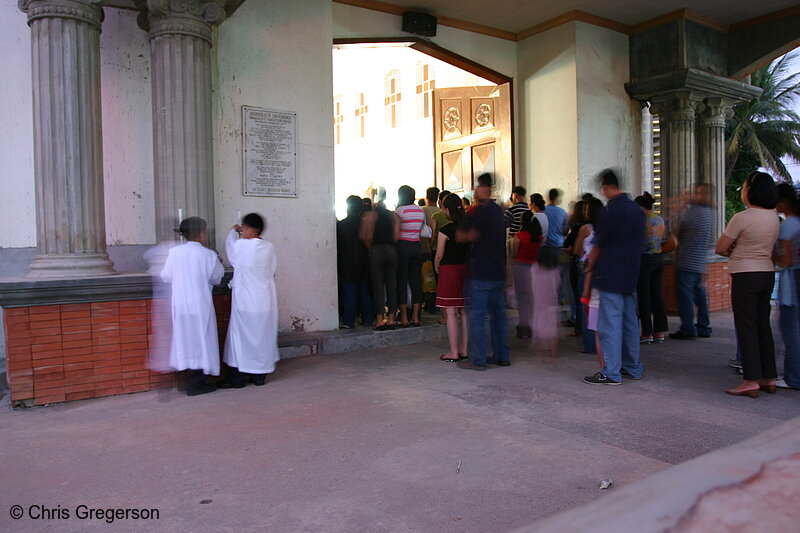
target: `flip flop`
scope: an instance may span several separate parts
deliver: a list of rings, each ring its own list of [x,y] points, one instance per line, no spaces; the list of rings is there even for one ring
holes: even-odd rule
[[[440,361],[454,363],[462,359],[459,357],[455,358],[445,357],[449,354],[444,354],[439,357]]]

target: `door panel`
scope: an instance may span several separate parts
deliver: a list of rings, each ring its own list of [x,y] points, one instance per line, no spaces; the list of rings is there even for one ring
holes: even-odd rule
[[[470,181],[466,178],[464,170],[463,159],[461,150],[441,154],[442,159],[443,179],[441,183],[443,184],[442,190],[448,190],[452,192],[464,192],[469,185]]]
[[[495,157],[495,143],[487,143],[489,144],[471,147],[472,159],[471,163],[472,177],[473,182],[477,181],[477,177],[486,172],[494,174],[496,173]]]
[[[510,87],[508,83],[499,86],[481,87],[465,87],[434,90],[434,142],[437,186],[461,194],[473,190],[477,176],[484,172],[492,172],[495,177],[495,197],[503,199],[507,198],[513,185],[511,146]]]

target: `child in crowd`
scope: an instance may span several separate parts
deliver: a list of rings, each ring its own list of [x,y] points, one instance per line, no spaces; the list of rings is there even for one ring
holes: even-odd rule
[[[279,356],[277,339],[278,321],[277,299],[274,279],[276,271],[276,257],[273,244],[261,238],[264,227],[264,220],[259,214],[251,213],[243,218],[241,226],[236,225],[228,235],[225,248],[229,261],[234,268],[234,274],[231,282],[232,296],[231,316],[224,348],[224,361],[228,367],[226,378],[217,385],[221,388],[241,388],[245,386],[245,377],[241,374],[248,373],[255,386],[265,385],[267,374],[274,372]]]
[[[207,239],[207,225],[204,219],[197,217],[189,217],[181,222],[178,231],[188,242],[170,249],[161,276],[162,280],[172,285],[171,305],[173,326],[169,360],[170,366],[179,371],[187,370],[187,395],[192,396],[212,392],[217,389],[214,384],[206,382],[205,377],[209,375],[219,376],[219,352],[217,326],[211,292],[211,287],[220,284],[224,270],[215,252],[202,245]]]

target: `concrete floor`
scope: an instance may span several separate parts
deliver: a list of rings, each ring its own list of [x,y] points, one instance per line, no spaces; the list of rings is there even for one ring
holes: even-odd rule
[[[609,493],[597,487],[607,477],[621,488],[677,463],[742,440],[799,414],[800,391],[782,391],[755,399],[727,396],[721,391],[739,380],[725,363],[735,350],[729,313],[714,316],[715,338],[642,347],[646,378],[617,387],[586,386],[580,379],[596,371],[595,357],[577,353],[577,340],[565,338],[556,360],[529,351],[522,341],[512,340],[512,366],[482,372],[464,371],[437,360],[446,345],[442,342],[285,360],[265,387],[225,390],[192,399],[173,391],[156,391],[25,410],[0,412],[0,531],[91,530],[239,531],[248,528],[272,532],[293,531],[454,531],[475,532],[508,531]],[[158,508],[160,520],[107,522],[76,518],[74,509],[81,504],[97,508]],[[70,511],[69,520],[10,519],[11,505],[37,505]]]

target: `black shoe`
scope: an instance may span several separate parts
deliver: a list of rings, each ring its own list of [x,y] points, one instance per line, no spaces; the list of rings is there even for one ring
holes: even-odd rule
[[[194,396],[208,393],[216,391],[217,387],[215,384],[204,382],[199,383],[190,385],[187,389],[187,396]]]
[[[226,380],[222,380],[215,383],[217,389],[239,389],[245,387],[245,383],[237,384],[233,384]]]
[[[258,386],[262,386],[266,384],[266,376],[264,375],[260,375],[258,376],[251,376],[250,380],[254,385]]]
[[[626,369],[622,368],[621,371],[621,377],[626,378],[634,380],[640,380],[643,378],[641,377],[635,377],[631,374]]]
[[[742,369],[742,365],[741,361],[738,360],[734,358],[735,359],[729,359],[728,362],[728,366],[735,369]]]
[[[710,338],[711,336],[711,334],[709,333],[698,333],[698,335],[697,336],[701,338]]]
[[[562,326],[569,327],[573,327],[575,326],[575,322],[572,320],[568,320],[570,319],[562,321]]]
[[[621,385],[621,381],[615,381],[610,379],[600,372],[596,372],[593,376],[588,376],[583,379],[584,382],[589,384],[604,385]]]
[[[494,364],[500,366],[510,366],[511,364],[510,360],[502,361],[500,361],[494,358],[487,358],[486,363],[489,364]]]
[[[470,360],[466,360],[456,362],[456,366],[461,369],[473,370],[478,371],[485,371],[487,366],[481,366],[473,364]]]
[[[697,338],[696,336],[687,334],[681,331],[677,331],[677,332],[668,334],[670,339],[681,340],[694,340]]]
[[[343,324],[339,326],[339,329],[347,330],[354,329],[354,326],[349,325],[345,324]]]

